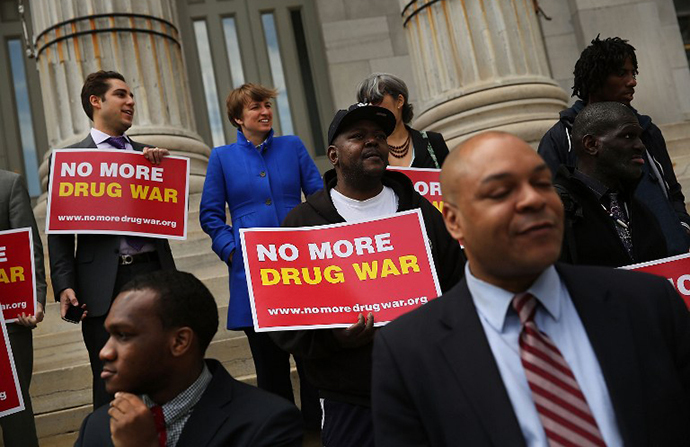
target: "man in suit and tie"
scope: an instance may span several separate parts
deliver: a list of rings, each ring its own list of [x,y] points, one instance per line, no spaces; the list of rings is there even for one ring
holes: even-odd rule
[[[381,329],[375,340],[372,390],[374,422],[377,447],[423,445],[443,446],[644,445],[689,445],[690,435],[690,314],[666,278],[607,268],[554,264],[559,257],[563,232],[563,208],[551,181],[551,174],[546,164],[525,142],[509,134],[488,131],[468,140],[446,158],[441,175],[445,222],[450,233],[464,245],[468,261],[464,280],[444,295]]]
[[[220,362],[203,357],[218,328],[218,310],[213,296],[199,280],[189,273],[172,271],[160,271],[138,277],[126,285],[114,301],[105,324],[110,337],[100,354],[104,362],[103,372],[108,392],[116,394],[110,405],[104,405],[83,421],[76,447],[133,446],[208,447],[301,447],[302,431],[302,418],[298,409],[284,398],[238,381],[230,376]]]
[[[37,302],[37,315],[20,314],[18,321],[7,325],[8,336],[12,349],[18,377],[25,406],[25,410],[0,419],[5,447],[21,446],[26,447],[38,446],[36,430],[29,390],[33,366],[33,343],[31,330],[43,320],[46,300],[46,287],[43,248],[31,205],[31,200],[22,178],[16,173],[0,170],[0,231],[29,227],[32,229],[34,262]]]
[[[84,308],[86,312],[82,318],[82,334],[88,351],[93,377],[93,400],[95,409],[111,400],[112,396],[105,392],[104,384],[100,377],[102,366],[97,355],[108,339],[108,335],[103,326],[112,300],[123,285],[138,274],[163,269],[175,269],[174,260],[167,240],[111,235],[92,234],[70,235],[61,234],[48,236],[51,278],[56,300],[60,301],[61,314],[64,318],[71,305]],[[94,126],[85,139],[70,147],[81,148],[135,150],[141,152],[152,164],[157,164],[169,153],[167,149],[146,147],[129,139],[124,133],[132,126],[135,107],[134,96],[121,73],[110,71],[98,71],[87,76],[81,94],[82,107]]]

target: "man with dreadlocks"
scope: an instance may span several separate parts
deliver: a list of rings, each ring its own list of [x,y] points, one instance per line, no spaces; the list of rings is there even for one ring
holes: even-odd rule
[[[577,157],[572,141],[572,126],[578,114],[587,104],[606,101],[615,101],[630,107],[635,113],[642,129],[641,140],[646,148],[642,177],[635,192],[636,198],[646,205],[657,218],[665,236],[669,254],[687,253],[690,246],[690,217],[686,210],[684,197],[675,175],[662,133],[649,116],[639,114],[631,105],[637,83],[638,65],[634,47],[619,37],[600,39],[598,35],[581,54],[575,65],[573,95],[579,98],[572,107],[561,112],[559,121],[545,134],[540,143],[538,151],[555,174],[561,164],[575,168]]]

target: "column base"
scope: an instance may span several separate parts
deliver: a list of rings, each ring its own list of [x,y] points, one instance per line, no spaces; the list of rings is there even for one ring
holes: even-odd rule
[[[415,128],[442,133],[451,151],[463,141],[480,132],[494,130],[509,132],[536,146],[544,134],[558,120],[558,113],[567,106],[567,95],[557,84],[528,82],[497,86],[464,94],[458,91],[456,98],[435,105],[422,113],[413,123]]]

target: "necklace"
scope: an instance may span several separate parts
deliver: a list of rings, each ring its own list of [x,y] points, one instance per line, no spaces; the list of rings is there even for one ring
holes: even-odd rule
[[[404,158],[408,154],[410,146],[410,140],[411,136],[409,131],[407,137],[403,144],[399,146],[388,145],[390,154],[396,158]]]

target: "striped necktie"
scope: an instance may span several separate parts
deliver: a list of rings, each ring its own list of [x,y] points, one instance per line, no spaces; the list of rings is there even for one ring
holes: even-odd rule
[[[514,296],[512,304],[522,323],[522,328],[519,339],[521,361],[525,370],[527,380],[532,393],[533,399],[550,446],[606,446],[587,402],[571,370],[560,351],[547,335],[539,331],[534,321],[538,300],[528,292]]]

